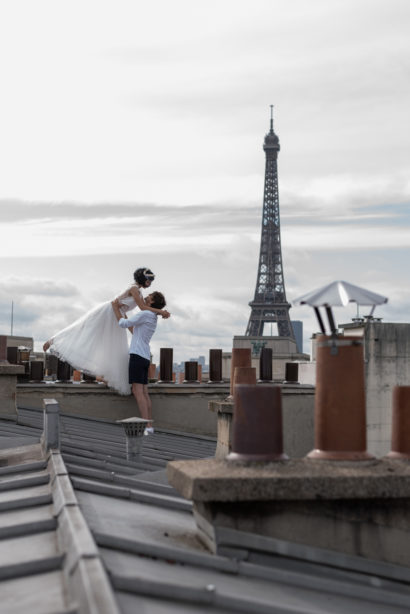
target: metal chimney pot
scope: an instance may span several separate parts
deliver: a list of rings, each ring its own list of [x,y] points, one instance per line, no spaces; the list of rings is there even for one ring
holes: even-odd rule
[[[132,417],[127,419],[116,421],[122,424],[125,432],[126,440],[126,456],[128,460],[138,460],[141,458],[142,444],[145,428],[147,427],[148,421],[137,417]]]

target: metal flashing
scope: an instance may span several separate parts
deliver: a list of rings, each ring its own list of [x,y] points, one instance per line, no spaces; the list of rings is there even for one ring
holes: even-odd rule
[[[239,565],[237,560],[217,555],[213,555],[207,552],[195,552],[181,548],[159,545],[153,543],[121,538],[120,537],[96,531],[93,535],[96,541],[99,546],[136,554],[153,558],[159,558],[168,561],[182,564],[214,569],[228,573],[239,573]]]
[[[31,471],[35,472],[44,470],[47,466],[47,461],[37,461],[35,462],[28,462],[23,464],[17,465],[8,465],[4,467],[0,467],[0,476],[19,473],[20,474],[26,472],[31,472]]]
[[[264,554],[271,557],[272,564],[276,565],[279,556],[282,560],[291,559],[326,566],[328,573],[332,573],[332,569],[341,569],[389,579],[410,584],[410,568],[391,564],[314,547],[236,530],[229,528],[215,527],[215,539],[218,545],[218,552],[223,553],[227,547],[233,552],[237,550],[246,553],[247,561],[257,554]],[[268,565],[268,558],[265,558],[265,565]]]
[[[100,482],[93,482],[92,480],[73,477],[72,480],[74,487],[83,490],[109,496],[133,500],[139,502],[182,511],[191,511],[192,506],[191,502],[186,501],[180,498],[153,493],[148,493],[124,487],[107,485]]]

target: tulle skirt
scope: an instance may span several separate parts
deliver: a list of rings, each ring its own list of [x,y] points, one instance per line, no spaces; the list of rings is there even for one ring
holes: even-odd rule
[[[119,327],[110,302],[106,302],[94,308],[79,319],[53,336],[50,352],[71,365],[73,368],[95,376],[102,376],[108,385],[123,395],[130,395],[131,389],[128,380],[128,364],[129,360],[128,331]]]

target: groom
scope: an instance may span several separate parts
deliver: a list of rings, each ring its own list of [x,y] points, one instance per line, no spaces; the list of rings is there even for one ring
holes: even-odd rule
[[[118,321],[119,326],[123,328],[129,328],[132,333],[132,337],[129,352],[129,382],[132,386],[132,392],[135,398],[142,418],[148,420],[148,425],[146,429],[146,434],[151,434],[155,431],[152,426],[152,407],[150,398],[148,392],[148,370],[150,363],[150,347],[149,343],[157,325],[157,316],[154,312],[146,310],[138,312],[128,318],[124,317],[121,313],[118,298],[112,302],[113,311]],[[159,292],[153,292],[147,296],[144,300],[147,306],[159,309],[163,309],[166,304],[163,294]]]

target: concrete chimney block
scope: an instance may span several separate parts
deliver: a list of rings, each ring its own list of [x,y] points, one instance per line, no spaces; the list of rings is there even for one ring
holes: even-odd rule
[[[44,414],[44,421],[43,444],[46,450],[55,449],[60,449],[60,439],[59,416],[60,410],[59,403],[54,399],[45,398],[47,399],[43,399]]]

